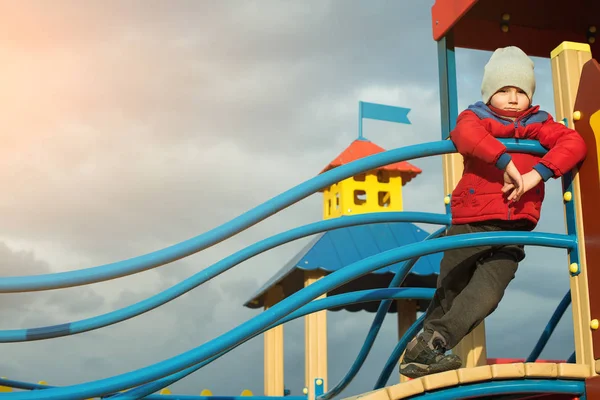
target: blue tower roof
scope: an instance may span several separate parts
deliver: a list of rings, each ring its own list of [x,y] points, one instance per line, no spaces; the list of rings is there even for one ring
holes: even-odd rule
[[[362,259],[395,248],[421,241],[430,234],[412,223],[399,222],[362,225],[338,229],[317,235],[261,288],[244,306],[251,308],[264,308],[264,297],[268,289],[278,284],[282,286],[285,297],[289,296],[302,288],[304,284],[304,270],[319,270],[330,273]],[[435,287],[442,254],[431,254],[420,259],[413,267],[402,286],[421,287]],[[357,290],[387,287],[398,269],[400,262],[373,272],[337,288],[327,295],[332,295]],[[366,310],[372,312],[376,311],[379,301],[370,303],[349,305],[343,309],[353,311]],[[421,311],[427,306],[428,301],[419,301]],[[396,313],[396,301],[389,310]]]

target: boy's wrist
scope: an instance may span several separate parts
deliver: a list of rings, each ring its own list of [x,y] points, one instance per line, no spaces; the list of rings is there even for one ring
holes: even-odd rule
[[[540,176],[543,181],[545,182],[549,179],[554,175],[553,171],[544,165],[540,163],[537,163],[533,168],[533,170],[537,172]]]
[[[510,162],[512,159],[511,155],[509,153],[505,152],[500,156],[496,162],[496,167],[502,170],[505,170],[507,166]]]

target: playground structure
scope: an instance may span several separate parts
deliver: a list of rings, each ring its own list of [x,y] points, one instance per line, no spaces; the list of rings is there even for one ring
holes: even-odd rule
[[[600,399],[600,292],[592,289],[600,284],[600,271],[592,267],[600,263],[600,213],[595,204],[600,198],[600,155],[597,140],[600,134],[600,66],[592,57],[592,50],[598,50],[594,18],[600,18],[600,3],[583,0],[563,1],[518,1],[437,0],[432,10],[433,36],[438,43],[442,121],[442,140],[378,153],[339,165],[291,189],[217,228],[171,247],[125,261],[77,271],[49,275],[0,278],[0,293],[18,292],[64,288],[104,281],[154,268],[198,252],[228,238],[316,192],[327,190],[325,200],[337,198],[331,188],[339,183],[382,167],[418,158],[439,155],[443,157],[445,205],[451,203],[450,195],[461,174],[461,159],[448,137],[458,114],[454,52],[456,47],[489,50],[509,45],[520,46],[527,54],[551,59],[555,105],[555,119],[577,130],[587,143],[588,155],[580,169],[562,177],[566,234],[507,232],[483,233],[437,238],[449,223],[449,207],[446,214],[407,212],[391,207],[388,211],[357,213],[340,217],[324,209],[325,220],[293,229],[263,240],[235,253],[161,293],[133,305],[99,316],[55,326],[0,332],[0,342],[43,340],[94,330],[139,315],[178,297],[251,257],[292,240],[327,231],[368,224],[421,222],[443,226],[420,242],[388,250],[352,263],[329,274],[309,280],[303,288],[286,297],[267,301],[264,312],[211,341],[191,350],[150,366],[109,378],[65,387],[57,387],[0,379],[0,385],[25,390],[0,393],[0,399],[83,399],[97,397],[116,399],[208,399],[212,397],[155,394],[260,334],[272,339],[281,325],[293,319],[306,316],[318,326],[307,337],[307,362],[305,396],[286,396],[293,400],[337,397],[356,374],[366,356],[392,300],[429,299],[434,291],[430,288],[399,287],[419,259],[449,249],[484,244],[518,244],[563,248],[568,250],[570,287],[538,344],[526,360],[492,360],[487,357],[484,323],[465,338],[455,350],[465,360],[463,368],[385,387],[407,343],[421,328],[422,316],[407,327],[374,386],[374,390],[354,397],[368,400],[485,398]],[[324,340],[319,320],[326,310],[364,302],[380,302],[372,328],[356,361],[342,381],[329,391],[326,370],[318,351]],[[574,333],[574,354],[565,362],[535,362],[569,300],[572,306]],[[396,263],[398,267],[387,289],[370,289],[330,295],[336,288]],[[273,346],[265,383],[267,396],[255,396],[264,399],[284,399],[283,376],[275,371],[284,355]],[[534,141],[501,140],[510,151],[543,154],[547,151]],[[384,195],[383,204],[393,205]]]

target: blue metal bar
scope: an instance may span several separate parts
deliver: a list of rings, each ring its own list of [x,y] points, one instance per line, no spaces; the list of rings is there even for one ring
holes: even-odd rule
[[[446,225],[450,225],[450,217],[443,214],[438,214],[415,212],[381,212],[355,215],[321,221],[298,227],[262,240],[243,249],[223,259],[166,290],[132,305],[101,315],[78,321],[44,327],[12,330],[0,330],[0,343],[29,341],[46,339],[77,334],[108,326],[123,321],[152,310],[184,294],[233,267],[255,256],[273,248],[297,239],[325,231],[333,230],[349,226],[377,223],[396,222],[416,222]]]
[[[390,288],[386,289],[373,289],[341,294],[313,301],[253,336],[237,344],[233,347],[215,356],[208,360],[175,374],[141,386],[125,393],[106,395],[114,399],[133,399],[148,395],[171,385],[207,365],[251,339],[268,330],[290,321],[321,310],[337,308],[352,304],[391,299],[395,300],[404,299],[431,299],[436,290],[427,288]],[[0,378],[0,385],[16,388],[27,389],[47,389],[53,386],[35,384]]]
[[[166,387],[205,366],[251,339],[275,327],[312,313],[328,309],[333,309],[352,304],[393,299],[391,300],[410,299],[431,299],[436,290],[428,288],[421,288],[403,287],[401,288],[371,289],[340,294],[316,300],[311,302],[253,336],[247,339],[233,347],[206,361],[180,372],[177,378],[173,375],[150,383],[139,387],[126,393],[128,396],[133,394],[135,398],[134,390],[141,392],[142,388],[147,389],[152,388],[147,393],[153,393]],[[0,378],[0,385],[28,390],[47,389],[56,386],[43,385]],[[116,397],[117,394],[111,394],[103,397],[122,398],[128,397]]]
[[[375,384],[374,389],[379,389],[385,386],[407,345],[417,334],[421,329],[423,325],[426,314],[424,312],[411,326],[405,333],[395,347],[391,354]]]
[[[132,400],[146,394],[153,393],[178,381],[207,365],[218,358],[226,354],[256,336],[263,333],[268,330],[287,322],[321,310],[335,308],[355,303],[362,303],[372,301],[391,299],[431,299],[436,290],[425,288],[389,288],[387,289],[379,289],[358,291],[336,295],[322,299],[315,300],[311,302],[265,329],[261,330],[258,334],[248,338],[229,349],[215,356],[208,360],[172,375],[138,387],[127,392],[113,397],[113,399]]]
[[[8,387],[26,390],[31,390],[46,389],[55,386],[43,385],[35,383],[23,382],[4,378],[0,378],[0,385]]]
[[[9,393],[4,396],[8,399],[79,399],[112,393],[149,382],[173,374],[217,355],[250,337],[316,298],[354,279],[392,264],[416,257],[444,251],[453,248],[462,248],[480,246],[517,244],[554,247],[571,249],[576,246],[575,238],[570,236],[550,233],[522,232],[488,232],[452,236],[417,243],[386,251],[351,264],[315,282],[281,301],[259,315],[245,322],[226,333],[196,348],[163,361],[140,369],[112,377],[65,387],[26,393]]]
[[[519,379],[517,380],[503,380],[461,385],[450,388],[425,393],[411,397],[411,399],[444,400],[450,400],[514,394],[566,394],[579,396],[585,393],[585,380],[539,379]]]
[[[437,42],[438,50],[439,90],[440,88],[441,122],[442,129],[441,136],[442,140],[446,140],[449,136],[449,134],[454,127],[458,116],[458,97],[456,71],[455,51],[452,32]]]
[[[357,357],[348,372],[336,386],[319,398],[322,399],[330,399],[341,393],[352,381],[359,371],[367,357],[371,349],[378,334],[392,302],[391,300],[384,300],[379,306],[369,331],[361,349]],[[392,288],[400,286],[413,266],[418,260],[418,258],[414,258],[402,264],[393,278],[388,287]],[[438,237],[446,232],[446,226],[428,236],[423,240],[427,240]]]
[[[317,176],[271,199],[222,225],[196,237],[161,250],[118,262],[90,268],[66,272],[32,276],[0,277],[0,293],[34,291],[71,287],[104,281],[133,274],[166,264],[198,252],[224,240],[310,195],[330,185],[362,172],[400,161],[456,152],[455,147],[451,141],[440,141],[409,146],[380,153],[360,159],[333,169]],[[526,153],[545,154],[546,150],[536,141],[520,141],[501,139],[509,150]]]
[[[537,343],[529,356],[526,360],[526,362],[535,362],[543,350],[548,341],[556,327],[560,321],[566,310],[571,303],[571,293],[569,289],[555,310],[544,330],[539,338]]]
[[[576,199],[572,196],[571,201],[563,201],[564,204],[567,234],[579,237],[577,233],[575,203]],[[573,194],[573,188],[572,184],[573,178],[573,171],[564,174],[561,180],[562,184],[563,193],[570,192]],[[570,264],[575,263],[579,265],[580,258],[578,248],[568,253]],[[579,267],[577,272],[570,272],[571,277],[579,274]]]

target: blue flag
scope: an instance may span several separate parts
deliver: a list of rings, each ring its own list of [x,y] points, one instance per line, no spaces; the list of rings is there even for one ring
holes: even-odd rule
[[[362,138],[362,119],[365,118],[384,121],[408,124],[412,124],[408,118],[408,114],[411,109],[406,108],[359,101],[359,138]]]

